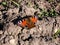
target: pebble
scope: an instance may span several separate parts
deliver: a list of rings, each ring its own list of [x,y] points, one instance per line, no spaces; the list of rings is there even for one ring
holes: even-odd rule
[[[11,45],[16,45],[16,43],[15,39],[12,39],[9,41]]]

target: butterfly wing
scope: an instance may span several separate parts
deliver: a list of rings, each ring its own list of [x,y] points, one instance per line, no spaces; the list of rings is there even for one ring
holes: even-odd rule
[[[34,17],[30,17],[30,20],[34,23],[36,23],[38,19],[37,18],[36,16],[32,16]]]
[[[25,27],[27,25],[27,21],[23,19],[23,20],[18,22],[18,25],[22,27]]]
[[[37,17],[36,16],[32,16],[27,18],[22,19],[22,21],[18,21],[18,25],[24,28],[25,27],[27,27],[29,29],[33,27],[35,27],[35,23],[37,22]]]
[[[30,18],[29,16],[29,21],[28,22],[30,23],[26,23],[29,25],[27,25],[29,29],[35,27],[35,23],[37,22],[37,17],[35,16],[31,16]]]

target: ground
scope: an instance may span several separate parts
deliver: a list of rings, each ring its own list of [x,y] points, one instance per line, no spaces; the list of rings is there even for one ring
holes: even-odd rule
[[[17,0],[0,0],[0,45],[60,45],[60,35],[57,36],[55,39],[53,36],[59,28],[60,29],[60,0],[19,0],[17,1]],[[23,28],[17,25],[17,23],[20,20],[20,18],[26,17],[25,16],[37,16],[38,17],[38,20],[37,19],[36,26],[30,29],[27,29],[27,28]],[[55,12],[53,12],[51,15],[49,15],[50,14],[48,10],[54,9]],[[49,14],[45,13],[44,14],[41,12],[42,9],[44,9],[44,11],[48,12]],[[57,13],[55,14],[55,12]],[[42,13],[42,15],[40,15]],[[47,16],[45,14],[47,14]],[[51,15],[53,15],[51,16]]]

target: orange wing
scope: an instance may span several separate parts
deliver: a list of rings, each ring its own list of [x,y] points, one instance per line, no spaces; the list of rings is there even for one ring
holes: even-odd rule
[[[25,20],[21,20],[23,21],[18,22],[18,26],[19,25],[23,27],[25,27],[27,23],[27,21]]]
[[[36,16],[34,17],[35,16],[24,19],[23,20],[18,22],[18,25],[22,27],[26,27],[27,25],[28,29],[29,29],[36,26],[35,25],[34,23],[38,22],[37,21],[37,17]],[[30,20],[30,21],[29,22],[29,20]]]
[[[37,17],[35,16],[36,17],[31,17],[30,20],[34,23],[38,22],[37,21]]]

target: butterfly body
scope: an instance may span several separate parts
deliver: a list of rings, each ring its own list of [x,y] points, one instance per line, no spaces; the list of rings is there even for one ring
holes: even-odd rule
[[[29,29],[35,27],[35,24],[37,21],[38,20],[36,16],[28,16],[25,18],[23,18],[21,22],[21,19],[19,22],[18,20],[18,25],[24,28],[25,27],[27,27]]]

